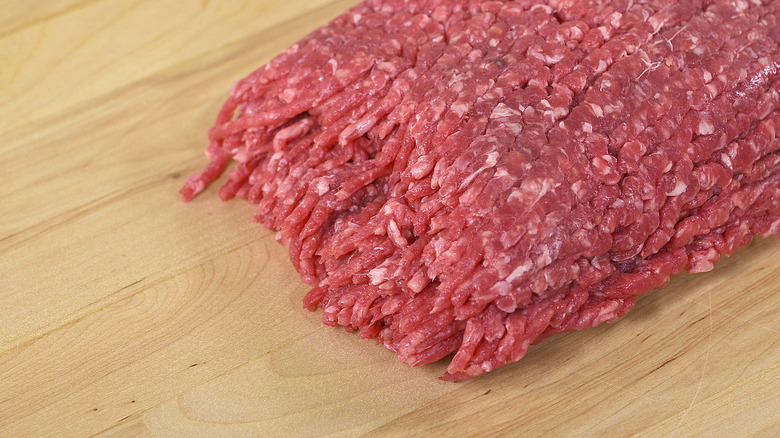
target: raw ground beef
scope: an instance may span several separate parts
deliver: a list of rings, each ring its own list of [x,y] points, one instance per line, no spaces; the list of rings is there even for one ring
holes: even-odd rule
[[[223,199],[240,196],[258,205],[255,219],[278,232],[302,278],[314,287],[304,300],[308,309],[322,308],[324,323],[359,330],[363,338],[376,338],[408,365],[431,363],[454,353],[444,379],[466,379],[520,359],[531,345],[554,334],[613,321],[632,309],[637,295],[665,285],[674,273],[708,271],[720,257],[748,244],[755,235],[775,235],[780,228],[780,110],[779,1],[575,0],[524,1],[368,0],[308,36],[235,85],[209,134],[208,167],[188,180],[181,193],[187,201],[218,177],[230,160],[238,163],[219,193]]]

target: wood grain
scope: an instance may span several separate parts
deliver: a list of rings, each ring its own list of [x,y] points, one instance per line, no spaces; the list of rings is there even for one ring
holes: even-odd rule
[[[273,435],[400,436],[434,435],[615,436],[780,436],[780,245],[769,239],[758,240],[707,274],[677,276],[667,288],[642,296],[633,312],[614,324],[557,336],[533,348],[525,359],[480,378],[455,385],[437,380],[447,365],[440,363],[413,369],[399,363],[391,353],[342,330],[322,326],[318,314],[302,310],[301,298],[307,291],[272,234],[250,221],[252,207],[240,202],[220,203],[213,188],[190,204],[180,203],[177,191],[186,177],[204,165],[205,134],[233,81],[249,73],[291,43],[354,4],[356,0],[267,0],[250,2],[75,0],[25,5],[4,0],[0,21],[0,179],[0,436],[264,436]]]

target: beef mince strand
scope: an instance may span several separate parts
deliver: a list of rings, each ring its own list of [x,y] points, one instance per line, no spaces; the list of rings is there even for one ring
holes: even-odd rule
[[[292,262],[312,289],[303,302],[308,309],[323,308],[323,322],[358,330],[365,339],[377,339],[411,366],[433,362],[454,353],[444,379],[464,380],[522,358],[529,346],[554,334],[613,321],[632,309],[637,295],[665,285],[673,273],[710,271],[719,258],[749,244],[752,238],[780,232],[780,21],[780,2],[751,0],[543,1],[367,0],[320,28],[235,85],[209,133],[209,166],[189,179],[181,193],[188,201],[218,177],[231,160],[237,163],[219,193],[221,198],[243,197],[259,206],[254,219],[265,223],[289,249]]]

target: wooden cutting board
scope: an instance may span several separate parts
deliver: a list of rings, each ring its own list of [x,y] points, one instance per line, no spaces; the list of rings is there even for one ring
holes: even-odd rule
[[[190,204],[181,203],[177,191],[187,176],[205,165],[206,132],[234,80],[244,76],[305,34],[354,4],[354,0],[270,0],[246,2],[77,0],[29,3],[3,0],[0,21],[0,399],[0,436],[107,436],[458,435],[596,436],[780,435],[780,244],[760,239],[707,274],[678,276],[669,287],[641,297],[634,311],[617,323],[555,337],[532,349],[525,360],[459,385],[438,380],[446,364],[409,368],[383,348],[320,323],[320,314],[303,310],[301,300],[307,290],[271,233],[249,220],[254,209],[245,202],[220,203],[214,186]]]

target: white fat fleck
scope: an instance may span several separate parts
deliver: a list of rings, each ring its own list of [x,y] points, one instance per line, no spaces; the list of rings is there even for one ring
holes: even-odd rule
[[[249,159],[249,154],[248,147],[244,147],[240,149],[238,148],[233,149],[232,153],[234,154],[233,159],[237,162],[242,163],[246,163]]]
[[[718,252],[714,248],[710,248],[706,253],[702,254],[696,254],[692,255],[690,261],[691,267],[688,271],[691,273],[698,273],[711,271],[714,267],[714,263],[719,257]]]
[[[395,287],[394,283],[389,281],[386,281],[384,282],[378,286],[380,288],[378,289],[387,290],[392,289]]]
[[[277,152],[275,152],[271,155],[270,162],[271,163],[276,163],[281,160],[284,156],[285,154],[281,151]]]
[[[733,169],[733,164],[729,155],[725,153],[724,152],[721,156],[721,160],[725,166],[726,165],[729,169]]]
[[[510,130],[514,135],[518,135],[522,131],[523,127],[523,125],[519,123],[505,123],[504,127]]]
[[[508,201],[518,200],[522,203],[526,203],[527,207],[530,207],[534,205],[545,195],[552,190],[560,186],[560,183],[556,183],[551,179],[539,178],[525,179],[520,187],[512,192],[508,197]]]
[[[768,235],[772,235],[777,233],[778,229],[780,226],[780,219],[776,220],[771,224],[771,225],[768,231]]]
[[[321,196],[328,192],[329,190],[329,184],[326,180],[322,179],[319,179],[316,184],[316,190],[318,195]]]
[[[401,248],[404,248],[408,246],[408,242],[403,236],[396,222],[391,219],[388,224],[387,231],[388,235],[395,245]]]
[[[512,291],[512,289],[511,284],[507,281],[502,280],[494,284],[494,286],[490,289],[498,291],[499,295],[510,295]]]
[[[616,27],[619,27],[620,22],[623,15],[622,13],[616,11],[611,14],[608,18],[611,24]]]
[[[450,85],[452,85],[456,83],[456,82],[460,82],[468,78],[467,74],[462,72],[455,75],[450,79]]]
[[[751,149],[755,154],[756,152],[756,156],[760,156],[760,149],[759,145],[754,142],[752,142],[750,143],[751,147]]]
[[[561,61],[564,57],[564,55],[563,54],[559,54],[551,55],[545,54],[544,57],[544,62],[548,65],[552,65],[556,64]]]
[[[502,178],[507,176],[511,176],[505,169],[501,168],[500,168],[498,169],[497,169],[494,175],[497,178]]]
[[[672,169],[673,165],[674,164],[670,161],[665,168],[663,173],[667,173],[668,172]]]
[[[624,200],[619,198],[617,200],[613,202],[610,206],[610,208],[615,208],[615,209],[623,207],[626,204]]]
[[[551,14],[553,13],[553,9],[551,6],[542,4],[536,4],[530,8],[530,11],[535,12],[538,8],[542,11],[547,14]]]
[[[522,112],[518,110],[512,108],[503,103],[499,103],[493,110],[490,117],[491,119],[493,118],[515,116],[522,116]]]
[[[597,74],[601,73],[607,70],[608,64],[606,61],[602,60],[600,60],[598,65],[595,71],[596,75]]]
[[[698,128],[697,126],[697,131],[699,135],[710,135],[714,133],[715,129],[714,125],[711,121],[702,119],[699,123]]]
[[[422,271],[417,271],[407,283],[407,285],[410,289],[416,293],[422,291],[429,282],[425,276]]]
[[[487,157],[484,168],[492,167],[496,165],[499,154],[497,151],[495,151],[488,154]]]
[[[387,272],[387,268],[382,267],[378,267],[371,270],[368,274],[370,278],[371,285],[378,285],[384,282],[386,278]]]
[[[469,185],[484,168],[484,167],[476,171],[471,174],[463,180],[459,187],[460,190]]]
[[[593,111],[595,116],[598,117],[602,117],[603,115],[603,111],[602,107],[596,104],[590,104],[590,106]]]
[[[289,103],[295,100],[297,94],[296,94],[295,90],[291,89],[284,89],[279,95],[281,99],[282,100],[286,103]]]
[[[510,282],[526,273],[532,267],[532,263],[527,260],[515,268],[505,279],[505,281]]]
[[[411,176],[418,180],[421,179],[430,173],[434,169],[434,164],[430,158],[426,156],[422,156],[415,164],[411,166],[409,172]]]
[[[464,103],[455,103],[450,107],[453,112],[459,116],[457,117],[461,117],[465,114],[469,107],[469,105]]]
[[[482,262],[488,262],[487,266],[491,266],[492,265],[498,268],[499,267],[508,265],[511,260],[511,258],[508,254],[504,254],[500,256],[496,256],[495,260],[491,262],[491,261],[486,260]]]
[[[499,45],[499,40],[494,38],[489,41],[489,46],[492,47],[497,47],[498,43]]]
[[[583,182],[581,181],[576,181],[571,185],[571,189],[574,194],[579,198],[584,195],[586,194],[583,186]]]
[[[481,172],[486,169],[494,167],[496,164],[499,153],[495,151],[488,154],[484,165],[470,175],[464,179],[459,188],[462,189],[471,183],[477,176]]]
[[[735,3],[735,8],[736,12],[741,12],[747,9],[748,8],[748,4],[746,1],[742,0],[737,0]]]
[[[666,193],[666,196],[674,197],[679,195],[685,192],[688,186],[684,182],[680,181],[678,181],[675,186],[672,190]]]
[[[613,170],[613,168],[616,164],[616,159],[610,155],[603,155],[592,160],[592,164],[597,171],[602,175],[606,175],[610,174]]]
[[[709,71],[705,70],[704,69],[703,76],[705,83],[709,83],[712,79],[712,75]]]
[[[583,132],[587,133],[591,133],[593,132],[593,128],[591,124],[586,122],[584,124],[583,122],[582,128]]]
[[[552,259],[550,253],[549,248],[546,247],[541,255],[538,257],[537,262],[537,266],[540,268],[544,267],[548,265],[552,262]]]
[[[647,20],[648,24],[650,24],[654,31],[653,34],[656,35],[666,22],[666,20],[661,20],[663,19],[658,18],[658,16],[654,16]]]
[[[382,214],[386,215],[390,215],[392,212],[394,208],[398,203],[394,201],[391,202],[386,204],[380,210]]]
[[[396,69],[396,68],[392,63],[388,62],[382,62],[376,65],[377,69],[390,73],[394,73]]]
[[[616,303],[611,305],[601,308],[596,318],[592,324],[596,325],[595,324],[610,320],[612,320],[615,316],[615,311],[618,305]]]

